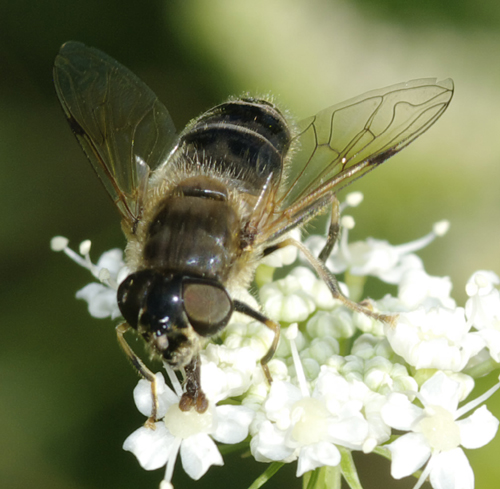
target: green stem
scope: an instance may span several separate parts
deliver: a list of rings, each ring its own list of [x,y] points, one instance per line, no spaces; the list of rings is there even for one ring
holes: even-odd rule
[[[247,450],[249,454],[249,445],[248,441],[244,441],[239,443],[230,445],[224,444],[218,445],[218,448],[221,454],[221,455],[225,455],[239,451]]]
[[[463,373],[469,375],[475,379],[486,376],[493,371],[498,369],[500,366],[500,364],[494,361],[493,359],[489,358],[489,359],[471,367],[464,369]]]
[[[264,485],[271,477],[275,475],[278,470],[285,464],[281,462],[272,462],[268,467],[249,487],[249,489],[257,489]]]
[[[320,469],[316,469],[316,470],[308,472],[304,474],[303,481],[303,489],[312,489],[316,488],[316,483],[317,485],[320,473]]]
[[[388,460],[392,460],[391,453],[388,448],[382,447],[376,447],[373,451],[373,453],[375,453],[387,459]]]
[[[358,475],[357,470],[354,463],[351,450],[341,447],[337,447],[341,454],[341,458],[340,467],[342,475],[348,484],[351,489],[363,489],[360,481]]]
[[[341,472],[338,467],[326,466],[322,468],[324,474],[325,488],[330,489],[341,489],[342,483]]]
[[[344,281],[348,287],[350,299],[355,302],[359,302],[363,297],[364,287],[366,282],[367,276],[359,276],[350,274],[348,269],[344,274]]]
[[[341,489],[341,473],[338,466],[333,467],[331,466],[323,466],[313,471],[309,472],[304,475],[303,484],[303,489]]]

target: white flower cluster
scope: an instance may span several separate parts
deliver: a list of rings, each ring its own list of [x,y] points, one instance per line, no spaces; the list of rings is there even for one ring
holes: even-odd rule
[[[353,226],[353,219],[344,215],[342,236],[326,265],[336,274],[346,272],[346,278],[373,276],[397,287],[397,294],[369,302],[373,310],[399,315],[395,326],[385,325],[360,313],[354,313],[333,299],[326,285],[306,266],[296,266],[282,279],[269,281],[258,288],[262,311],[283,325],[282,341],[269,367],[274,380],[269,387],[259,362],[271,344],[273,333],[261,324],[236,313],[217,343],[209,344],[202,353],[201,384],[211,404],[206,413],[183,412],[177,407],[183,388],[170,368],[166,368],[173,389],[165,384],[163,376],[158,373],[159,419],[154,430],[143,426],[129,436],[123,446],[134,454],[147,471],[167,466],[161,489],[171,488],[172,471],[179,452],[184,470],[194,479],[200,479],[210,466],[224,464],[214,440],[224,444],[246,443],[257,462],[297,462],[297,476],[329,466],[338,467],[344,450],[390,452],[392,477],[398,479],[423,470],[414,488],[418,489],[428,477],[434,489],[452,488],[473,489],[475,477],[462,448],[479,448],[493,439],[499,422],[482,403],[498,389],[500,384],[463,406],[474,386],[474,378],[495,370],[500,360],[500,279],[494,272],[480,271],[474,273],[465,287],[469,298],[464,307],[457,307],[451,296],[450,278],[429,276],[415,252],[446,232],[448,223],[437,223],[430,234],[412,243],[396,246],[374,239],[349,244],[347,230]],[[86,300],[93,317],[119,317],[116,301],[116,285],[128,275],[119,250],[106,252],[94,266],[90,261],[88,241],[81,245],[80,256],[69,249],[64,238],[53,238],[52,247],[65,252],[102,282],[86,285],[76,296]],[[151,415],[152,403],[149,383],[142,379],[133,393],[138,409],[146,416]],[[267,260],[267,268],[291,264],[297,255],[286,248]],[[322,248],[325,238],[313,236],[304,243],[314,252]],[[342,208],[357,205],[362,199],[358,193],[349,195]],[[352,288],[341,284],[346,296]]]

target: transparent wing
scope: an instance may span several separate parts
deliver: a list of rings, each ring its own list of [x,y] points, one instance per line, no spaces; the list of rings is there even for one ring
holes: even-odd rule
[[[298,149],[293,159],[289,170],[291,177],[282,190],[278,203],[282,209],[295,205],[312,194],[317,199],[326,192],[343,187],[403,149],[433,124],[447,108],[453,95],[453,81],[449,79],[439,82],[434,79],[419,79],[369,92],[340,104],[330,107],[299,123]]]
[[[262,243],[273,241],[290,229],[308,220],[331,202],[331,195],[382,163],[405,147],[430,127],[448,107],[453,95],[453,81],[449,79],[439,82],[434,79],[419,79],[369,92],[340,104],[328,108],[298,124],[298,133],[295,139],[296,148],[287,169],[288,177],[282,185],[266,219],[250,224],[258,231],[256,241]]]
[[[175,128],[168,112],[149,88],[129,70],[110,57],[98,50],[76,42],[68,42],[62,46],[55,61],[53,76],[56,91],[69,123],[94,168],[127,224],[131,227],[140,216],[140,195],[150,169],[154,169],[165,160],[175,140]]]

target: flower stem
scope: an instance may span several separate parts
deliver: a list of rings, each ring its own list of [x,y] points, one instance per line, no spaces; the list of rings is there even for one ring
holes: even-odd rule
[[[486,376],[493,371],[499,368],[500,364],[496,362],[491,358],[471,367],[464,369],[463,373],[469,375],[475,379]]]
[[[356,466],[355,466],[351,451],[345,448],[341,447],[337,447],[339,450],[342,456],[340,464],[340,468],[342,475],[348,484],[351,489],[362,489],[362,486],[358,476]]]
[[[387,459],[388,460],[392,460],[392,457],[390,452],[387,448],[383,447],[376,447],[373,451],[373,453],[375,453]],[[392,439],[389,441],[393,441]]]
[[[355,302],[359,301],[363,298],[363,294],[364,288],[366,281],[366,276],[362,276],[352,275],[347,269],[344,275],[344,281],[348,287],[349,291],[349,298]]]
[[[331,466],[323,466],[313,471],[309,472],[304,475],[303,484],[303,489],[341,489],[341,473],[338,466],[333,467]]]
[[[322,469],[316,469],[316,470],[309,472],[306,473],[303,478],[303,489],[320,489],[320,486],[318,486],[318,481],[320,477],[320,470]]]
[[[268,467],[249,487],[249,489],[257,489],[263,486],[285,463],[279,462],[272,462]]]

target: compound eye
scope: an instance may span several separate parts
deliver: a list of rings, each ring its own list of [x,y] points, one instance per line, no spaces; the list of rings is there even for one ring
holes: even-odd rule
[[[198,282],[188,282],[184,284],[183,293],[183,297],[184,309],[192,326],[200,336],[210,336],[215,334],[226,325],[230,318],[233,310],[233,304],[226,290],[217,284]]]
[[[118,306],[126,322],[136,330],[138,327],[139,315],[148,294],[151,289],[153,284],[157,278],[155,272],[148,270],[145,270],[129,275],[119,286],[117,294]]]

